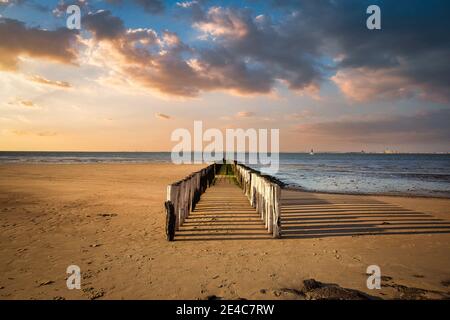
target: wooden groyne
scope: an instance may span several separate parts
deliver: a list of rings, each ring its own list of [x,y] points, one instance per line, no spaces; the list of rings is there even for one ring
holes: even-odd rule
[[[281,238],[281,217],[280,213],[281,183],[274,178],[268,175],[263,175],[258,171],[236,162],[233,162],[232,166],[234,174],[245,195],[246,195],[251,205],[261,216],[269,233],[272,233],[273,238]]]
[[[394,204],[387,203],[365,196],[334,194],[320,194],[283,190],[283,197],[281,198],[282,183],[272,177],[233,161],[225,164],[213,164],[179,181],[168,186],[165,206],[167,218],[166,228],[167,240],[172,241],[238,240],[269,239],[282,237],[286,239],[315,238],[337,236],[422,234],[449,233],[450,225],[448,221],[437,219],[430,214],[409,210]]]
[[[190,175],[184,179],[172,184],[167,187],[167,201],[165,202],[166,220],[166,232],[167,240],[172,241],[175,239],[175,234],[180,228],[188,217],[190,213],[195,211],[196,205],[200,200],[202,195],[208,188],[213,187],[217,177],[226,177],[234,180],[237,186],[241,188],[248,201],[249,208],[255,210],[258,214],[268,234],[275,238],[281,238],[281,232],[280,201],[281,193],[281,183],[273,177],[267,175],[263,175],[259,172],[235,161],[227,163],[224,160],[224,164],[212,164],[201,170]],[[228,193],[220,193],[220,198],[214,206],[216,207],[213,211],[220,211],[227,202]]]
[[[174,240],[175,232],[182,224],[191,211],[195,210],[195,206],[200,199],[202,193],[204,193],[206,189],[212,185],[215,177],[216,170],[219,170],[221,165],[216,164],[212,164],[199,171],[193,173],[181,180],[167,186],[167,198],[165,203],[166,217],[166,232],[167,240],[172,241]]]

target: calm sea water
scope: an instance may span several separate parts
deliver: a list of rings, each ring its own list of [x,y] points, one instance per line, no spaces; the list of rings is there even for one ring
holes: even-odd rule
[[[312,155],[304,153],[281,153],[279,161],[279,171],[274,175],[289,185],[313,191],[356,193],[394,194],[428,196],[450,197],[450,154],[374,154],[340,153],[320,153]],[[135,163],[158,162],[171,163],[170,153],[166,152],[8,152],[0,152],[0,163],[87,163],[116,162]],[[252,164],[255,169],[259,169],[264,172],[268,170]]]
[[[391,194],[425,196],[450,197],[450,154],[363,154],[351,153],[339,154],[326,153],[313,155],[305,154],[280,154],[280,169],[275,176],[290,185],[303,188],[312,191],[355,193]],[[265,168],[259,168],[264,172]]]

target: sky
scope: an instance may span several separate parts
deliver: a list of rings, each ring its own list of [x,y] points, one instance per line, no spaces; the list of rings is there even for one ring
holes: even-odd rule
[[[324,151],[381,152],[386,149],[402,152],[450,152],[450,20],[447,16],[450,6],[448,1],[399,0],[395,1],[359,0],[250,0],[244,1],[76,0],[70,1],[0,0],[0,150],[49,151],[169,151],[176,144],[170,140],[172,131],[178,128],[193,129],[194,120],[202,120],[204,128],[280,129],[280,150],[285,152]],[[367,7],[374,4],[381,8],[381,30],[370,30],[366,28]],[[66,7],[76,3],[81,9],[81,30],[68,30]]]

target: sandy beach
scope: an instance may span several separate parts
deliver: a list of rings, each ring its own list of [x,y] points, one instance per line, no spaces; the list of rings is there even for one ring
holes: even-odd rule
[[[0,170],[0,299],[206,299],[210,298],[239,299],[304,299],[304,280],[313,279],[321,283],[356,290],[375,298],[392,299],[436,299],[449,298],[450,272],[450,199],[436,198],[342,195],[284,191],[282,213],[283,239],[257,239],[186,241],[166,242],[164,231],[165,219],[163,207],[167,185],[202,167],[156,164],[1,164]],[[80,266],[82,275],[82,290],[68,290],[66,286],[66,267],[73,264]],[[382,290],[369,290],[366,285],[366,267],[376,264],[382,269]]]

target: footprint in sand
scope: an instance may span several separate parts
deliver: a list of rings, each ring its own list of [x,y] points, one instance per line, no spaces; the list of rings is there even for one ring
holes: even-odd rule
[[[104,289],[98,289],[98,290],[92,287],[90,287],[82,289],[83,292],[87,294],[88,298],[91,300],[95,300],[104,296],[105,294],[106,293]]]
[[[446,286],[444,287],[449,287],[450,285],[450,280],[443,280],[442,282],[441,280],[441,285]]]
[[[38,287],[40,287],[52,284],[55,282],[52,280],[45,280],[40,282],[39,281]]]

